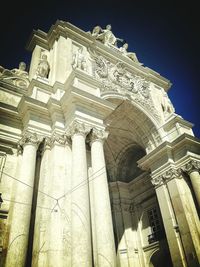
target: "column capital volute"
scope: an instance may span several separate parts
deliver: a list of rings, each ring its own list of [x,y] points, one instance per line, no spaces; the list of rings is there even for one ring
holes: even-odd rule
[[[156,176],[152,176],[151,182],[155,188],[156,188],[162,185],[167,183],[171,180],[177,178],[182,178],[182,171],[179,169],[171,168],[165,171],[160,175]]]
[[[196,160],[190,160],[190,161],[185,164],[185,165],[180,168],[181,170],[189,175],[193,172],[199,172],[200,170],[200,162]]]
[[[91,134],[90,137],[90,141],[91,145],[94,141],[99,141],[104,142],[107,138],[109,134],[108,131],[103,130],[105,129],[92,128]]]
[[[49,149],[51,149],[52,142],[51,137],[47,136],[44,138],[44,150]]]
[[[63,146],[68,143],[68,137],[64,134],[60,134],[55,132],[51,135],[49,143],[51,147],[56,144],[58,145],[62,145]]]
[[[22,136],[22,137],[19,142],[19,146],[23,147],[28,144],[35,145],[37,147],[38,147],[42,140],[37,134],[38,133],[27,131],[25,131]]]
[[[77,135],[81,135],[85,137],[86,137],[86,135],[90,132],[91,128],[90,126],[82,122],[77,121],[73,121],[69,126],[65,133],[67,137],[71,137],[73,139],[74,136]]]

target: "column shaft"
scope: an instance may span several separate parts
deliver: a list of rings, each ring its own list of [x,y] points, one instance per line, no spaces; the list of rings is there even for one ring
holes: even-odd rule
[[[110,201],[108,185],[105,163],[103,147],[103,141],[95,137],[91,145],[91,152],[93,175],[92,180],[93,178],[94,202],[94,212],[96,231],[97,256],[98,262],[97,267],[112,267],[116,266],[116,255],[114,241],[113,225],[112,221]]]
[[[195,195],[200,209],[200,175],[198,171],[191,171],[189,175],[191,180],[192,186],[195,193]]]
[[[33,143],[26,143],[24,146],[21,169],[20,174],[20,179],[22,183],[18,182],[16,189],[15,202],[12,215],[12,222],[10,230],[8,249],[6,261],[6,267],[11,267],[16,266],[21,267],[25,266],[26,255],[27,251],[28,243],[28,237],[30,221],[31,213],[31,207],[32,201],[34,180],[35,170],[36,157],[37,145]],[[24,183],[28,184],[29,186],[25,185]]]
[[[71,213],[72,219],[72,267],[88,267],[92,266],[91,251],[91,228],[90,223],[89,200],[88,180],[87,169],[86,150],[85,143],[85,135],[79,132],[73,134],[72,141],[72,202]]]
[[[174,267],[188,267],[182,243],[179,232],[176,232],[175,228],[177,224],[172,204],[169,193],[166,186],[164,185],[163,185],[157,188],[156,187],[156,192],[161,212],[165,229],[166,234],[169,246],[171,256]]]

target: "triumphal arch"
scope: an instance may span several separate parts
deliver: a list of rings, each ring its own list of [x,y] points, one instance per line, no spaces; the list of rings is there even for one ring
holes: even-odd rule
[[[67,22],[58,20],[46,33],[40,30],[33,32],[26,48],[33,54],[29,63],[20,62],[19,67],[10,70],[0,66],[0,95],[1,99],[0,154],[1,161],[0,190],[1,211],[0,216],[0,265],[7,267],[131,267],[198,267],[200,262],[199,217],[200,193],[200,143],[193,133],[192,124],[177,114],[168,96],[171,83],[155,71],[147,67],[139,60],[134,52],[129,51],[128,44],[114,35],[111,25],[104,27],[96,26],[87,33]]]

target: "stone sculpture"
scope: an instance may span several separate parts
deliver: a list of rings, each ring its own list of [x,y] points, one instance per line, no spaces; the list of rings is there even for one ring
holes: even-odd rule
[[[73,54],[72,67],[75,68],[73,69],[78,68],[84,71],[87,71],[87,66],[85,56],[83,53],[83,47],[81,47]]]
[[[111,25],[109,23],[104,30],[99,26],[95,26],[92,32],[92,36],[94,36],[96,40],[98,40],[105,44],[109,46],[109,45],[117,47],[117,41],[123,42],[123,39],[118,38],[113,34]]]
[[[131,52],[129,52],[127,51],[128,47],[128,43],[124,43],[122,47],[119,48],[119,51],[122,52],[123,55],[131,59],[132,61],[137,62],[138,62],[138,60],[135,53]]]
[[[29,83],[29,80],[28,73],[26,70],[26,63],[24,62],[20,62],[18,68],[15,68],[11,70],[6,69],[1,66],[0,71],[0,80],[2,80],[5,82],[13,84],[22,88],[24,88],[28,87]]]
[[[47,60],[47,55],[43,54],[42,57],[42,59],[40,61],[38,65],[37,72],[37,76],[44,78],[48,78],[49,73],[50,69],[50,66]]]

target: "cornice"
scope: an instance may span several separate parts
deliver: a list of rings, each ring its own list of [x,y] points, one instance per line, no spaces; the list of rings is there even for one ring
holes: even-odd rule
[[[161,165],[159,166],[164,166],[172,163],[173,164],[176,162],[182,161],[184,158],[188,157],[188,154],[199,154],[200,152],[200,140],[193,136],[188,134],[184,133],[172,142],[165,141],[160,145],[148,154],[138,161],[138,164],[141,169],[154,171],[157,167],[155,166]]]
[[[126,66],[126,68],[130,69],[134,72],[144,76],[150,81],[162,87],[167,91],[168,91],[171,86],[171,84],[169,80],[163,77],[158,73],[149,68],[144,66],[140,63],[134,62],[123,55],[116,49],[112,49],[106,46],[100,42],[95,40],[89,33],[82,30],[68,22],[60,21],[62,20],[57,20],[55,24],[51,27],[47,34],[40,30],[34,30],[32,33],[26,46],[27,50],[32,51],[36,45],[39,45],[45,49],[50,50],[56,40],[61,36],[65,38],[69,38],[80,43],[80,44],[84,45],[90,49],[98,52],[108,58],[112,61],[119,62],[119,61],[123,62]]]
[[[95,113],[98,118],[105,119],[105,115],[107,117],[110,113],[114,111],[116,107],[116,105],[108,101],[102,99],[87,92],[77,88],[75,86],[71,86],[68,91],[66,91],[60,101],[63,112],[67,114],[69,110],[73,109],[74,105],[78,107],[78,106],[86,108],[86,110],[90,111],[94,113]]]

